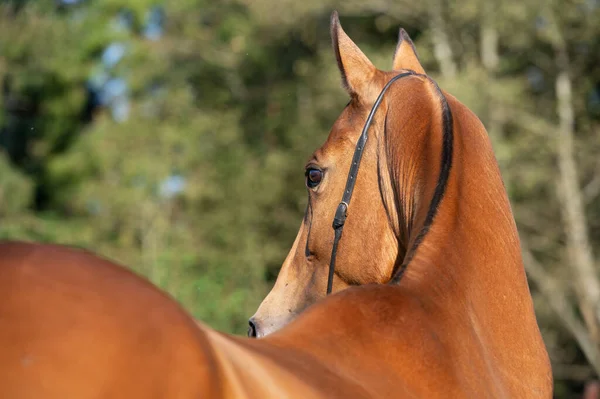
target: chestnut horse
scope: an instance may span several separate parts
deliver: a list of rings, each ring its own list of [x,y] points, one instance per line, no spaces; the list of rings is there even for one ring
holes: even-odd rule
[[[402,29],[391,72],[378,71],[343,31],[334,12],[331,26],[334,49],[343,82],[352,99],[330,131],[329,138],[307,163],[308,209],[297,237],[273,289],[252,320],[255,339],[228,336],[196,323],[179,305],[142,278],[90,253],[61,246],[8,242],[0,245],[0,397],[7,398],[301,398],[485,398],[549,398],[552,394],[552,379],[548,356],[538,328],[520,256],[519,242],[510,206],[485,129],[475,115],[426,76],[406,33]],[[336,246],[337,261],[331,281],[334,294],[308,307],[325,296],[333,241],[331,223],[346,181],[356,176],[353,201],[345,201],[346,230]],[[361,148],[360,129],[383,87],[393,78],[375,113],[366,145]],[[358,141],[362,159],[358,172],[349,167]]]

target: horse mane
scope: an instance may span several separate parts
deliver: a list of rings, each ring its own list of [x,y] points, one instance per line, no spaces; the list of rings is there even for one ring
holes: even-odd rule
[[[437,95],[442,112],[442,143],[440,171],[433,196],[431,200],[425,220],[412,246],[406,253],[399,268],[395,270],[389,283],[392,284],[398,284],[401,280],[404,273],[410,262],[413,258],[419,246],[429,231],[433,223],[439,207],[444,196],[449,179],[453,161],[453,146],[454,138],[453,115],[451,109],[445,96],[435,81],[428,76],[423,74],[416,74],[414,75],[424,77],[433,87]]]

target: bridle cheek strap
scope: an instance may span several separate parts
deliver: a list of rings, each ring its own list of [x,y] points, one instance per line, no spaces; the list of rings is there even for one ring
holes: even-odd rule
[[[385,93],[392,83],[404,77],[415,74],[412,72],[406,72],[395,76],[385,85],[375,102],[368,116],[356,146],[342,199],[336,210],[332,226],[335,234],[330,261],[327,288],[327,296],[332,290],[338,244],[341,238],[343,229],[347,216],[347,212],[354,188],[361,160],[368,137],[368,132],[374,116],[382,100]]]

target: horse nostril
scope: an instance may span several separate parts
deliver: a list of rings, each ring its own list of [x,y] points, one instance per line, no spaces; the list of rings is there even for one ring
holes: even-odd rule
[[[256,327],[255,323],[254,323],[252,318],[250,319],[249,320],[249,326],[247,335],[250,337],[256,338],[257,334]]]

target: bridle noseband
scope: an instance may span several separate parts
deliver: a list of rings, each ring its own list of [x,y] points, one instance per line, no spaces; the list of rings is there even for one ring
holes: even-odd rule
[[[368,116],[356,146],[342,199],[336,210],[332,226],[335,234],[329,268],[327,288],[327,295],[331,293],[332,289],[336,257],[338,244],[341,238],[343,229],[345,223],[350,202],[356,181],[357,175],[364,150],[368,137],[368,131],[375,113],[379,106],[387,89],[397,80],[410,75],[414,75],[414,72],[406,72],[395,76],[387,83],[380,93],[373,106]]]

